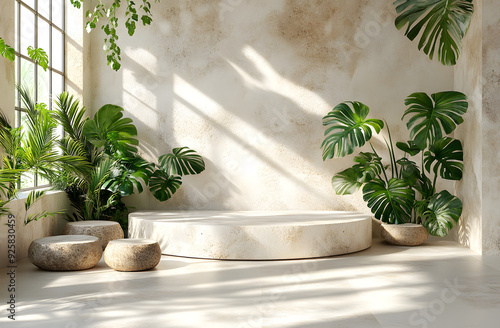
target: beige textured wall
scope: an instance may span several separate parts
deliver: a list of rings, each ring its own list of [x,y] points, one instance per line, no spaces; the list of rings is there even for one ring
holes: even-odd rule
[[[240,1],[172,0],[153,5],[154,24],[147,28],[139,27],[134,38],[120,37],[124,65],[118,73],[108,68],[99,43],[103,34],[92,33],[92,107],[94,111],[106,103],[116,103],[123,106],[138,127],[143,153],[150,160],[174,147],[186,145],[196,150],[206,159],[207,169],[202,175],[185,178],[181,190],[165,203],[158,203],[146,192],[127,201],[138,209],[182,208],[252,210],[279,209],[345,210],[369,211],[359,195],[336,197],[329,183],[333,174],[351,165],[352,157],[322,162],[320,146],[323,136],[322,118],[335,105],[344,100],[360,100],[372,108],[372,117],[387,119],[396,140],[409,138],[400,119],[404,110],[403,99],[415,91],[435,92],[453,89],[453,68],[443,67],[436,61],[432,62],[393,26],[395,15],[391,0],[282,1]],[[375,138],[376,148],[383,149],[382,140]]]
[[[65,40],[66,62],[66,81],[65,89],[72,94],[76,95],[84,106],[91,102],[91,78],[90,74],[91,60],[91,41],[90,36],[83,27],[86,21],[85,15],[86,11],[90,9],[91,5],[88,1],[83,2],[81,9],[77,9],[67,1],[66,8],[66,36]]]
[[[54,217],[45,218],[38,221],[33,221],[25,226],[24,222],[28,215],[35,213],[40,213],[44,211],[56,211],[70,209],[70,204],[64,192],[55,192],[46,195],[35,204],[29,211],[27,216],[24,207],[24,199],[15,200],[9,203],[10,212],[15,216],[16,220],[15,231],[16,229],[16,260],[18,261],[28,256],[28,250],[29,246],[33,240],[44,237],[61,234],[66,223],[62,215],[58,215]],[[4,225],[9,219],[5,216],[1,217],[0,238],[0,269],[8,264],[7,236],[9,227]]]
[[[496,1],[488,0],[475,0],[476,10],[471,28],[464,44],[464,53],[455,70],[455,85],[457,89],[462,90],[470,96],[471,106],[466,118],[465,128],[460,135],[464,141],[465,149],[465,164],[466,170],[463,182],[457,185],[457,189],[464,199],[464,212],[460,228],[457,232],[458,241],[485,255],[500,254],[500,219],[498,215],[498,205],[500,201],[500,194],[498,190],[500,179],[500,169],[498,165],[500,158],[500,133],[498,126],[500,119],[498,115],[498,105],[500,101],[498,72],[500,65],[500,42],[498,38],[500,31],[500,8]]]
[[[15,68],[14,64],[4,58],[0,57],[0,108],[8,118],[12,121],[14,120],[14,108],[15,104],[14,100]],[[9,45],[14,46],[14,13],[15,9],[13,1],[2,1],[0,4],[0,35]],[[7,262],[7,250],[6,246],[7,242],[7,227],[3,224],[6,223],[6,218],[0,217],[0,268],[4,267]]]
[[[463,44],[463,50],[455,69],[455,89],[464,93],[469,97],[469,108],[463,125],[456,131],[455,136],[463,141],[464,153],[464,177],[457,185],[457,195],[463,200],[463,213],[459,225],[459,229],[454,230],[456,240],[478,252],[482,252],[482,187],[483,177],[482,166],[483,162],[482,105],[482,95],[483,91],[482,78],[482,0],[475,0],[475,10],[470,27]]]
[[[15,107],[14,96],[15,74],[15,64],[0,56],[0,108],[9,118],[12,122],[14,119],[14,110],[10,110]],[[0,1],[0,37],[4,39],[6,43],[14,47],[15,38],[14,23],[14,13],[15,9],[14,5],[14,1]]]
[[[482,37],[483,44],[482,49],[482,86],[483,90],[482,101],[483,105],[482,118],[483,153],[482,206],[483,218],[482,222],[483,238],[483,254],[500,254],[500,217],[498,213],[498,207],[500,203],[500,168],[498,164],[500,160],[500,131],[499,127],[500,121],[499,107],[500,101],[500,81],[499,77],[500,65],[500,7],[497,0],[483,0],[482,21],[483,32]]]

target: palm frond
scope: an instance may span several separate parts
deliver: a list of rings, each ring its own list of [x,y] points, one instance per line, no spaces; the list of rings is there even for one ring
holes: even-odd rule
[[[71,95],[67,92],[63,92],[55,99],[54,117],[62,126],[66,134],[73,139],[77,140],[81,140],[83,136],[82,133],[83,127],[88,119],[85,115],[86,111],[85,106],[80,106],[80,101]]]
[[[25,210],[28,211],[35,203],[38,200],[43,196],[45,195],[45,190],[32,190],[29,194],[25,202]]]

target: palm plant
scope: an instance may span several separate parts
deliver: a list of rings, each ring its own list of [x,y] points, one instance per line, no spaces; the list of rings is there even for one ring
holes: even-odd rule
[[[424,51],[432,60],[435,52],[437,52],[440,62],[444,65],[455,65],[460,53],[462,46],[462,40],[467,32],[474,9],[472,0],[396,0],[394,3],[398,16],[395,21],[396,29],[400,29],[407,25],[405,35],[412,41],[419,35],[421,35],[418,45],[418,49]]]
[[[119,221],[125,226],[127,208],[121,199],[136,192],[143,192],[144,186],[148,186],[154,197],[161,201],[169,200],[181,185],[181,175],[201,173],[205,167],[203,158],[187,147],[173,149],[173,154],[162,155],[159,159],[159,163],[151,163],[142,158],[138,153],[137,129],[130,118],[123,117],[123,108],[115,105],[105,105],[98,110],[92,119],[87,117],[85,107],[80,106],[79,101],[65,91],[56,99],[55,117],[65,130],[65,137],[58,141],[64,155],[85,157],[91,169],[76,175],[74,170],[64,171],[52,180],[56,187],[66,191],[75,210],[68,220],[96,220],[105,219]]]
[[[392,138],[388,128],[388,141],[384,138],[390,158],[389,164],[385,165],[370,141],[373,132],[378,133],[384,128],[384,122],[376,119],[367,119],[369,108],[364,104],[357,102],[345,102],[338,105],[323,118],[323,123],[327,128],[322,146],[323,150],[323,160],[345,156],[353,153],[356,147],[369,143],[372,152],[362,152],[354,158],[355,165],[333,176],[332,185],[336,193],[340,195],[351,194],[362,187],[363,198],[376,218],[383,222],[395,224],[410,223],[423,224],[431,235],[445,236],[453,226],[453,221],[457,223],[462,211],[462,201],[445,190],[437,192],[436,187],[438,177],[448,180],[461,180],[463,165],[463,149],[460,141],[447,136],[453,132],[457,126],[463,122],[462,116],[466,113],[468,105],[466,96],[459,92],[448,91],[430,95],[423,93],[413,93],[404,102],[408,107],[402,118],[409,117],[407,124],[411,140],[405,143],[397,141],[396,145],[403,153],[403,157],[396,159]],[[411,158],[421,155],[421,166]]]
[[[22,126],[18,128],[13,128],[5,116],[1,114],[0,125],[0,144],[3,150],[2,167],[0,175],[0,185],[4,198],[2,202],[2,213],[5,213],[7,203],[16,198],[21,177],[28,175],[49,179],[57,175],[62,166],[73,171],[80,169],[84,165],[83,158],[72,156],[60,156],[55,149],[55,130],[56,126],[51,114],[47,109],[45,104],[39,104],[34,102],[28,89],[24,87],[17,87],[25,109],[25,113]],[[25,202],[26,213],[30,210],[37,200],[44,196],[46,190],[31,190]],[[43,212],[31,214],[25,218],[25,224],[40,219],[62,213],[64,211]]]

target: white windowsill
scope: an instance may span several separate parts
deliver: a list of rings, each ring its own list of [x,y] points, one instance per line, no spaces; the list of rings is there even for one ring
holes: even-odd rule
[[[49,195],[58,193],[62,193],[65,191],[55,190],[49,190],[50,187],[40,187],[42,188],[23,189],[19,190],[17,194],[15,199],[13,199],[13,201],[18,200],[24,200],[28,197],[29,193],[33,190],[47,190],[45,193],[45,195]]]

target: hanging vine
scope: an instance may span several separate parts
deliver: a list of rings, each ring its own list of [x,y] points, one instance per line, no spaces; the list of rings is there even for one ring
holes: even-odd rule
[[[151,1],[145,0],[138,0],[139,4],[132,0],[113,0],[111,4],[107,5],[103,3],[103,0],[99,0],[97,4],[91,9],[86,12],[86,16],[89,20],[86,22],[85,27],[88,33],[95,29],[99,23],[105,35],[103,48],[106,55],[108,66],[111,66],[113,70],[118,71],[121,66],[121,50],[117,42],[119,38],[117,31],[119,24],[119,20],[117,13],[124,2],[125,4],[125,16],[126,20],[124,24],[130,36],[134,35],[137,23],[141,21],[144,26],[152,24]],[[82,7],[84,0],[70,0],[73,6],[79,9]],[[154,0],[156,3],[160,0]]]

